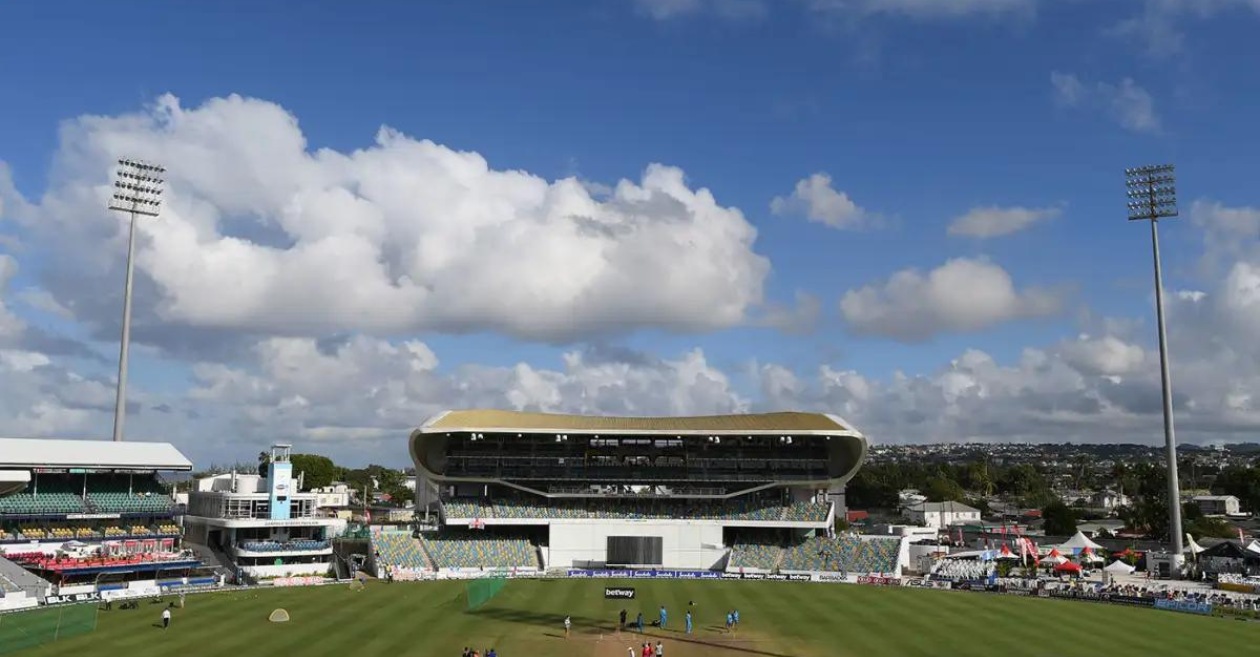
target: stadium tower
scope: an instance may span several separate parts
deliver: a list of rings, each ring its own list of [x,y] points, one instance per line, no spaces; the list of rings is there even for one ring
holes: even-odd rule
[[[317,493],[302,490],[301,476],[293,477],[290,444],[273,445],[263,474],[226,473],[198,479],[190,496],[185,520],[188,540],[211,555],[212,559],[228,570],[239,583],[279,577],[323,576],[331,571],[334,559],[331,538],[345,531],[346,520],[323,515]]]
[[[494,567],[559,569],[568,568],[654,568],[714,571],[728,567],[733,545],[748,542],[783,545],[829,534],[844,506],[844,485],[857,471],[867,455],[867,439],[843,419],[830,414],[789,412],[752,415],[662,418],[594,417],[469,409],[438,414],[410,435],[410,449],[417,473],[417,509],[439,511],[439,531],[419,533],[423,549],[400,557],[440,571]],[[768,571],[782,564],[763,564]]]

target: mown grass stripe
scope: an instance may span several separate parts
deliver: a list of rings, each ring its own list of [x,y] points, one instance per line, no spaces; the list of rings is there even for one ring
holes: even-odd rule
[[[269,590],[189,596],[187,609],[176,609],[171,630],[157,629],[161,606],[142,604],[140,610],[102,612],[94,633],[15,653],[21,657],[57,657],[99,653],[129,657],[240,657],[257,654],[300,654],[306,657],[396,657],[409,654],[454,655],[465,645],[483,649],[493,646],[507,657],[529,653],[556,657],[590,657],[600,633],[624,654],[623,644],[638,644],[638,636],[612,636],[618,609],[626,607],[631,618],[642,608],[647,620],[654,620],[660,603],[670,608],[670,631],[647,633],[673,646],[672,655],[748,657],[916,657],[958,653],[974,657],[1060,657],[1085,650],[1114,657],[1188,653],[1200,657],[1233,657],[1250,652],[1260,639],[1260,624],[1085,602],[1026,598],[975,593],[805,583],[668,580],[575,580],[513,581],[481,610],[467,611],[463,582],[372,584],[359,593],[342,586]],[[736,639],[757,638],[742,651],[721,645],[732,638],[717,630],[730,608],[740,608],[742,628]],[[635,586],[640,595],[633,601],[603,599],[604,586]],[[688,601],[695,600],[695,643],[683,640],[683,615]],[[576,640],[565,642],[560,638],[564,614],[574,616]],[[271,624],[266,617],[277,606],[289,610],[293,621]]]

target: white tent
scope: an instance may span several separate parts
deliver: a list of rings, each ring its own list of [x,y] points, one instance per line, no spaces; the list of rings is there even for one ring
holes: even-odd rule
[[[1116,560],[1102,570],[1112,574],[1131,574],[1135,569],[1134,567],[1120,560]]]
[[[1111,584],[1119,576],[1132,574],[1135,568],[1120,560],[1115,560],[1110,564],[1103,568],[1103,574],[1104,584]]]
[[[1090,548],[1094,550],[1102,549],[1102,546],[1085,536],[1083,532],[1077,531],[1076,534],[1064,543],[1058,546],[1060,550],[1066,552]]]

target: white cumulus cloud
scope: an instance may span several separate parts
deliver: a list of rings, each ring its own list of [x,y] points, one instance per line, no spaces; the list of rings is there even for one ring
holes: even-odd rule
[[[0,253],[0,345],[17,337],[24,332],[26,325],[7,305],[7,299],[11,298],[10,285],[13,278],[18,272],[18,263],[15,258],[7,254]]]
[[[971,237],[981,239],[1005,236],[1028,229],[1034,225],[1059,216],[1062,210],[1050,207],[1042,208],[982,206],[973,208],[966,213],[952,220],[947,230],[949,235]]]
[[[842,315],[853,331],[859,334],[880,336],[908,342],[922,341],[942,333],[979,331],[1011,320],[1049,316],[1058,313],[1062,307],[1061,294],[1038,288],[1017,289],[1010,275],[1000,266],[985,260],[958,258],[926,273],[913,268],[899,271],[880,284],[867,286],[845,293],[840,304]]]
[[[1130,78],[1123,78],[1119,83],[1099,82],[1085,82],[1075,75],[1054,71],[1050,77],[1055,101],[1062,107],[1102,112],[1127,130],[1140,133],[1158,133],[1162,130],[1161,120],[1155,109],[1154,100],[1150,93]]]
[[[846,192],[836,190],[830,175],[820,172],[798,181],[790,195],[776,197],[771,201],[770,208],[773,214],[780,216],[801,216],[810,221],[823,224],[841,230],[852,230],[870,227],[879,222],[878,218],[857,205]]]
[[[1185,30],[1190,24],[1220,15],[1233,13],[1245,19],[1260,16],[1260,0],[1142,0],[1140,10],[1111,27],[1109,31],[1113,34],[1137,43],[1150,57],[1163,58],[1181,52],[1185,47]]]
[[[114,117],[82,117],[64,125],[48,192],[20,215],[32,231],[57,242],[60,273],[45,286],[60,305],[89,320],[114,321],[125,236],[121,219],[102,211],[115,158],[126,155],[167,164],[168,185],[161,219],[141,222],[138,258],[137,322],[266,333],[321,335],[350,330],[377,332],[493,330],[531,339],[559,340],[646,327],[702,332],[741,324],[760,302],[770,263],[753,250],[756,232],[739,210],[721,205],[707,189],[690,187],[681,169],[649,165],[639,181],[621,180],[604,195],[575,179],[549,180],[519,170],[495,169],[482,157],[382,128],[373,143],[349,152],[310,148],[295,117],[274,103],[231,95],[190,108],[166,95],[145,112]]]

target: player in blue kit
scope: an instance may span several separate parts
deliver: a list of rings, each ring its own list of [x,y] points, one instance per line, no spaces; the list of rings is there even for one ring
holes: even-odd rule
[[[661,605],[659,613],[659,625],[662,630],[666,629],[667,619],[667,612],[665,606]]]
[[[693,623],[691,611],[687,610],[685,614],[685,634],[692,634],[693,630]]]

